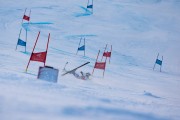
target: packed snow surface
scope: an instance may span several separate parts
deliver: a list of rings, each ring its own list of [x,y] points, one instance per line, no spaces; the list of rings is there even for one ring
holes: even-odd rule
[[[94,0],[93,15],[90,10],[86,10],[87,0],[0,0],[0,70],[0,120],[180,120],[180,114],[180,39],[180,0]],[[39,31],[41,32],[34,52],[41,52],[45,51],[49,33],[51,34],[47,56],[46,65],[59,69],[58,83],[53,83],[37,79],[38,70],[44,63],[31,61],[27,73],[25,70],[30,57],[37,36]],[[100,55],[97,61],[100,61],[107,43],[109,52],[112,44],[112,56],[109,64],[109,58],[107,59],[105,75],[103,79],[103,70],[99,70],[95,69],[94,73],[90,80],[84,80],[76,79],[73,75],[69,74],[62,77],[64,65],[68,62],[66,69],[70,70],[86,62],[91,63],[77,70],[78,74],[80,71],[92,73],[98,52],[100,49]],[[26,30],[27,28],[27,47],[24,53],[24,46],[17,46],[17,50],[15,50],[19,34],[22,27],[21,39],[25,40]],[[86,57],[82,50],[76,55],[79,42],[81,37],[86,39]],[[162,72],[158,71],[161,67],[157,64],[153,72],[153,68],[158,52],[159,54],[159,60],[163,55]],[[21,22],[26,8],[26,15],[31,10],[30,22],[23,21],[23,25]]]

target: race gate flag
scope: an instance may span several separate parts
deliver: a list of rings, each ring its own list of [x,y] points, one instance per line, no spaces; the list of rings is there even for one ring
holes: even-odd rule
[[[29,24],[30,21],[31,9],[29,12],[29,16],[27,15],[26,14],[27,7],[24,12],[24,13],[21,24],[23,24],[23,20],[29,21],[28,22]]]
[[[105,70],[106,63],[104,62],[96,62],[94,68]]]
[[[161,65],[162,65],[162,61],[158,59],[156,59],[156,64]]]
[[[153,69],[154,70],[157,63],[160,67],[160,71],[161,73],[161,69],[163,60],[163,56],[162,55],[162,60],[159,59],[158,56],[159,58],[159,53],[158,53],[155,63]]]
[[[85,45],[84,45],[80,47],[79,46],[78,51],[84,51],[85,49]]]
[[[31,61],[35,61],[44,62],[45,63],[47,52],[46,50],[45,52],[33,53],[32,54],[30,58]]]
[[[25,41],[20,38],[21,37],[21,33],[22,29],[21,27],[18,39],[16,46],[16,51],[17,49],[18,44],[20,46],[21,46],[25,47],[25,51],[26,53],[26,49],[27,37],[27,28],[26,30],[26,34],[25,38],[26,36]]]
[[[111,50],[110,51],[106,51],[107,47],[107,43],[106,46],[101,60],[102,62],[103,57],[108,58],[109,58],[109,64],[110,62],[110,61],[112,53],[112,44],[111,46]]]
[[[93,8],[93,5],[88,5],[87,8]]]
[[[84,40],[84,44],[81,46],[80,47],[81,43],[82,38],[81,37],[78,47],[76,54],[77,56],[79,50],[80,51],[84,51],[84,57],[85,55],[85,37]]]
[[[88,0],[87,7],[87,9],[91,9],[92,14],[93,12],[93,0]]]
[[[17,45],[26,46],[26,42],[22,40],[19,38],[18,41]]]
[[[33,49],[28,63],[26,69],[26,73],[30,62],[31,61],[43,62],[44,63],[44,67],[45,66],[47,54],[49,41],[50,39],[50,32],[49,34],[47,44],[46,50],[47,51],[43,52],[34,53],[34,50],[36,46],[40,33],[40,31],[39,31],[35,44]]]
[[[30,17],[26,15],[24,15],[23,18],[25,20],[30,21]]]
[[[103,56],[107,57],[111,57],[111,52],[105,52],[104,51]]]
[[[106,56],[105,62],[97,62],[99,56],[100,50],[99,50],[96,60],[93,70],[92,74],[93,76],[94,70],[95,69],[99,69],[103,70],[103,78],[104,76],[106,66],[106,62],[107,58]]]

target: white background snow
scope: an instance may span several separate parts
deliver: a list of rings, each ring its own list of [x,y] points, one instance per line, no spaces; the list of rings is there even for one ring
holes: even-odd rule
[[[18,0],[0,0],[0,95],[0,120],[121,120],[176,120],[180,119],[180,56],[180,0],[94,0],[94,11],[93,15],[88,15],[85,10],[87,4],[87,0]],[[41,33],[35,52],[41,52],[45,50],[48,33],[51,33],[50,41],[46,65],[52,66],[59,69],[58,83],[52,83],[37,79],[38,70],[39,66],[43,66],[43,63],[35,62],[31,62],[27,73],[24,72],[39,30]],[[107,63],[106,70],[104,79],[102,76],[103,71],[96,69],[91,80],[79,80],[68,74],[63,77],[61,76],[64,65],[68,61],[67,69],[72,69],[88,61],[91,63],[77,71],[92,72],[98,50],[101,50],[100,59],[106,44],[113,46],[111,64]],[[28,28],[27,52],[24,54],[24,47],[18,46],[17,52],[15,49],[19,33],[19,30],[23,27],[21,39],[25,39],[25,33],[24,28]],[[86,37],[86,57],[83,57],[83,52],[76,53],[80,37]],[[159,72],[158,64],[154,72],[152,69],[158,53],[164,57],[162,72]],[[31,8],[31,21],[29,26],[26,24],[20,25],[25,8],[27,8],[27,14]]]

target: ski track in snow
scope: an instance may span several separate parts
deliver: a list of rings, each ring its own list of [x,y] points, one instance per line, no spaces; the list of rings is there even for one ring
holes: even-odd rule
[[[169,0],[114,0],[94,1],[94,12],[92,15],[85,7],[87,2],[83,0],[66,0],[66,2],[53,0],[51,1],[30,1],[9,0],[0,2],[0,13],[1,17],[0,22],[1,35],[0,44],[1,51],[0,52],[0,120],[37,120],[41,119],[46,120],[60,120],[58,119],[67,120],[105,120],[117,120],[121,119],[130,120],[179,120],[180,107],[179,103],[180,99],[179,91],[180,85],[179,60],[180,62],[179,49],[179,34],[180,30],[179,3],[177,0],[167,1]],[[51,83],[37,79],[37,75],[39,66],[43,66],[43,63],[31,62],[27,73],[25,71],[38,31],[42,31],[37,46],[36,51],[44,51],[46,46],[48,32],[51,36],[46,64],[59,69],[58,83]],[[103,70],[95,70],[91,80],[86,81],[77,79],[70,75],[61,76],[64,65],[68,61],[67,69],[72,69],[88,61],[91,63],[77,70],[77,72],[83,71],[91,73],[95,62],[97,53],[100,48],[101,52],[98,61],[100,61],[106,44],[113,46],[111,64],[107,58],[107,63],[105,77],[102,77]],[[20,46],[15,50],[20,27],[28,30],[27,52],[24,52],[24,48]],[[151,71],[158,52],[165,55],[161,74],[159,71],[159,66],[157,65],[155,71]],[[32,10],[31,23],[24,23],[21,27],[21,18],[23,14],[25,7]],[[86,46],[86,57],[81,51],[76,55],[78,44],[81,37],[85,37],[87,42]],[[25,39],[25,34],[23,30],[21,38]]]
[[[84,10],[84,13],[77,13],[73,16],[78,17],[88,16],[92,15],[91,11],[90,11],[86,8],[82,6],[79,7]]]

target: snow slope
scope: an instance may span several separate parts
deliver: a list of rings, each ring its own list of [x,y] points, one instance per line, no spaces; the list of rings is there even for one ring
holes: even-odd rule
[[[180,89],[180,42],[179,38],[180,28],[180,0],[94,0],[94,15],[87,13],[85,9],[87,2],[86,0],[53,0],[49,1],[41,0],[37,1],[33,0],[8,0],[4,1],[0,0],[0,37],[0,99],[0,120],[51,120],[49,119],[58,120],[93,120],[118,120],[122,119],[129,120],[178,120],[180,117],[180,97],[179,93]],[[114,46],[111,61],[107,66],[104,79],[102,76],[102,70],[96,70],[92,79],[87,81],[77,79],[70,75],[61,76],[64,65],[68,61],[67,69],[71,69],[88,61],[92,63],[78,70],[78,71],[92,72],[98,50],[103,51],[106,44]],[[42,31],[35,51],[44,51],[46,44],[48,34],[51,33],[48,55],[46,64],[59,69],[58,83],[51,83],[37,79],[38,68],[44,64],[31,61],[27,74],[25,71],[38,31]],[[22,27],[28,29],[28,35],[27,50],[26,54],[23,47],[18,46],[17,52],[15,49],[20,28]],[[21,27],[21,22],[25,7],[32,10],[30,25],[24,24]],[[80,37],[86,37],[86,57],[83,57],[83,52],[76,53]],[[159,52],[164,59],[161,73],[158,65],[154,71],[152,70],[156,57]],[[22,34],[22,39],[26,38],[24,28]]]

